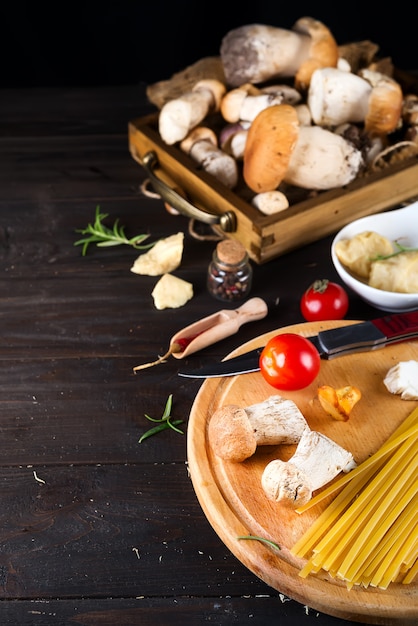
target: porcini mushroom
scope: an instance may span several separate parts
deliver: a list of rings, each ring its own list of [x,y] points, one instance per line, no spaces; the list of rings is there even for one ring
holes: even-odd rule
[[[372,86],[368,81],[356,74],[335,68],[329,67],[318,69],[313,72],[307,96],[307,101],[314,123],[323,126],[335,126],[348,122],[363,122],[367,114],[370,95],[372,91]]]
[[[276,189],[282,182],[305,189],[322,190],[342,187],[350,182],[356,177],[364,163],[362,152],[342,136],[320,126],[306,126],[301,124],[295,107],[288,105],[275,105],[260,112],[249,128],[245,148],[243,162],[243,176],[247,185],[257,194]]]
[[[338,60],[338,46],[328,28],[320,22],[308,16],[297,21],[291,30],[276,27],[257,23],[241,26],[226,33],[221,43],[220,54],[227,84],[234,87],[247,83],[259,84],[281,77],[297,77],[296,89],[300,84],[304,89],[309,82],[310,75],[315,68],[322,66],[335,66]]]
[[[294,508],[301,506],[310,500],[314,491],[324,486],[341,472],[348,472],[356,467],[356,463],[351,453],[329,438],[321,433],[305,428],[302,434],[294,454],[287,462],[277,459],[270,462],[265,468],[262,475],[262,488],[267,497],[272,501],[289,505]]]
[[[276,189],[286,174],[291,156],[296,144],[299,134],[299,121],[297,113],[293,106],[285,104],[279,104],[267,108],[260,112],[252,123],[248,131],[243,160],[243,177],[249,188],[257,194]]]
[[[163,105],[159,114],[159,132],[164,142],[170,146],[184,139],[192,129],[198,125],[209,113],[218,111],[222,98],[226,91],[226,87],[222,82],[215,79],[202,79],[195,84],[192,90],[186,92],[181,96],[169,101]]]
[[[215,411],[210,420],[208,430],[211,445],[216,455],[225,460],[236,462],[241,462],[253,455],[259,445],[291,444],[298,442],[302,433],[307,425],[306,420],[294,402],[274,394],[262,402],[243,408],[233,404],[220,407]]]
[[[373,136],[383,136],[395,131],[400,122],[402,114],[403,96],[401,87],[395,80],[381,73],[367,69],[362,70],[357,74],[337,68],[328,67],[315,70],[312,75],[307,97],[307,101],[314,123],[323,126],[336,126],[347,122],[364,123],[366,132]]]
[[[381,73],[367,69],[360,70],[360,75],[371,84],[372,90],[369,99],[368,108],[365,120],[365,130],[371,135],[383,136],[394,132],[400,125],[402,117],[403,97],[402,89],[399,83],[392,78]]]
[[[322,67],[335,67],[338,65],[339,57],[338,45],[331,32],[322,22],[311,17],[301,17],[294,25],[292,29],[296,32],[309,35],[311,43],[308,53],[308,58],[301,63],[296,73],[294,82],[297,89],[305,92],[309,87],[312,75],[315,70]]]
[[[244,86],[228,91],[223,98],[220,107],[220,111],[224,119],[228,122],[232,123],[240,121],[252,122],[261,110],[273,105],[285,103],[294,105],[300,102],[302,98],[301,94],[296,89],[286,86],[272,86],[256,93],[252,93]]]
[[[226,186],[231,189],[237,185],[238,179],[238,168],[237,163],[233,157],[218,148],[216,135],[214,131],[208,127],[198,126],[192,130],[186,138],[180,143],[180,147],[183,151],[191,156],[204,170],[212,175]]]
[[[359,173],[364,163],[362,152],[342,136],[320,126],[300,126],[298,137],[295,145],[289,157],[288,167],[283,176],[283,181],[290,185],[307,189],[324,190],[342,187],[350,183]]]

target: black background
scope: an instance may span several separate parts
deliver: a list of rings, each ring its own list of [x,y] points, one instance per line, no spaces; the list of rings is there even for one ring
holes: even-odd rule
[[[396,66],[404,70],[416,69],[418,65],[418,39],[416,35],[416,13],[402,2],[393,7],[387,3],[334,1],[331,7],[329,2],[293,2],[291,6],[285,3],[256,1],[236,3],[214,0],[205,3],[181,1],[173,2],[162,2],[151,0],[55,3],[16,0],[12,3],[1,3],[0,14],[1,33],[0,38],[0,87],[90,86],[147,83],[165,79],[205,56],[218,55],[221,38],[231,29],[241,25],[258,22],[290,29],[299,17],[309,15],[324,22],[332,31],[339,44],[368,39],[380,45],[380,56],[391,56]]]

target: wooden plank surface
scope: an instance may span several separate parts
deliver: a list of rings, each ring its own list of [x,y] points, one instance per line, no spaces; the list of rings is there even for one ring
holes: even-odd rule
[[[282,626],[291,626],[299,621],[308,626],[344,626],[351,623],[297,602],[270,586],[239,561],[211,527],[199,503],[188,472],[186,440],[190,410],[202,381],[179,379],[178,369],[218,361],[238,346],[276,327],[302,321],[298,301],[302,290],[319,277],[337,278],[329,257],[330,237],[261,267],[255,264],[252,295],[264,298],[270,308],[267,318],[242,327],[238,333],[182,361],[173,359],[134,376],[132,366],[155,359],[167,349],[170,337],[183,327],[222,308],[206,291],[206,270],[216,242],[192,237],[187,218],[169,216],[160,200],[144,196],[140,188],[146,177],[129,152],[128,121],[149,111],[142,85],[121,88],[4,90],[0,99],[0,438],[0,625],[24,626],[156,624],[190,626],[211,621],[220,625],[265,626],[279,620]],[[156,311],[150,294],[157,278],[135,275],[129,270],[139,252],[126,247],[90,248],[85,258],[74,244],[78,230],[92,221],[97,204],[108,216],[108,225],[118,218],[129,236],[145,231],[156,239],[181,230],[186,234],[183,261],[177,275],[193,283],[195,295],[188,305],[177,310]],[[184,421],[185,436],[167,431],[138,444],[139,436],[151,425],[144,415],[160,416],[169,393],[174,393],[173,414]],[[348,319],[367,319],[381,314],[351,294]]]

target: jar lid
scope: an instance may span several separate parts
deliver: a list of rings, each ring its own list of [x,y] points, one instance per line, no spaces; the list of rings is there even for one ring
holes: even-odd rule
[[[226,264],[233,265],[241,263],[246,256],[246,250],[242,244],[238,240],[226,239],[218,243],[216,250],[218,258],[221,262]]]

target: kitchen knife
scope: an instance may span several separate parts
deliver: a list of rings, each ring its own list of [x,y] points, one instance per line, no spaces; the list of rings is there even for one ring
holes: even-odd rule
[[[330,359],[354,353],[379,349],[389,345],[418,338],[418,310],[412,312],[387,315],[383,317],[337,328],[321,331],[316,336],[306,337],[317,349],[322,359]],[[259,358],[264,346],[262,346],[241,355],[225,360],[217,364],[211,365],[195,370],[178,372],[179,376],[191,378],[205,378],[230,376],[259,371]]]

